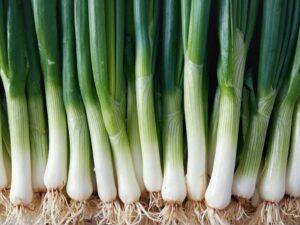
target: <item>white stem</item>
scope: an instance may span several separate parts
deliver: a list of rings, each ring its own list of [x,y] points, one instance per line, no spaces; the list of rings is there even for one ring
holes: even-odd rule
[[[127,130],[132,156],[135,169],[135,173],[140,187],[141,191],[144,192],[146,188],[143,179],[143,167],[142,154],[138,122],[137,109],[136,100],[136,96],[134,83],[129,81],[128,84],[127,105]]]
[[[205,200],[209,207],[220,209],[224,209],[230,203],[231,197],[231,191],[234,172],[235,163],[237,146],[238,128],[237,115],[239,115],[239,105],[238,98],[235,96],[234,91],[230,90],[223,90],[226,91],[222,94],[221,92],[220,107],[219,121],[218,128],[216,150],[213,169],[211,179],[205,194]]]
[[[142,151],[143,165],[143,177],[146,188],[149,192],[157,192],[161,190],[162,180],[162,174],[160,161],[159,146],[156,127],[156,122],[155,117],[153,97],[153,76],[136,76],[136,89],[137,103],[138,119]]]
[[[188,194],[188,199],[196,201],[201,201],[204,197],[205,192],[207,184],[206,165],[206,138],[205,129],[203,101],[200,100],[203,99],[203,66],[194,64],[187,58],[185,60],[184,87],[184,102],[185,116],[187,137],[188,151],[188,158],[187,167],[186,182]]]
[[[97,191],[100,198],[103,202],[108,202],[112,201],[116,199],[117,193],[114,174],[113,167],[110,144],[107,133],[103,123],[102,115],[100,109],[100,104],[87,102],[85,105],[86,111],[89,127],[92,147],[95,170],[97,185]]]
[[[254,175],[240,175],[242,176],[235,175],[234,178],[232,188],[232,194],[239,197],[247,199],[250,199],[253,195],[255,191],[256,180],[256,176]]]
[[[183,158],[183,127],[182,98],[182,90],[178,90],[173,93],[164,93],[163,99],[163,138],[164,160],[164,176],[162,188],[161,192],[163,197],[164,201],[168,201],[173,202],[182,203],[186,197],[187,193],[187,188],[186,188],[184,171]]]
[[[284,100],[280,105],[277,112],[275,110],[274,118],[272,122],[271,133],[267,151],[267,155],[260,182],[259,187],[260,194],[263,200],[267,201],[278,202],[282,199],[285,193],[285,186],[286,172],[288,153],[288,148],[289,148],[292,119],[292,115],[294,107],[287,98],[287,101]]]
[[[115,168],[116,168],[118,184],[118,194],[120,198],[124,204],[130,204],[138,201],[140,197],[141,193],[136,177],[133,164],[127,135],[125,128],[124,126],[118,133],[113,136],[109,136],[111,144],[113,149],[114,161]]]
[[[50,83],[46,83],[45,87],[46,89],[46,97],[47,109],[49,132],[49,151],[47,164],[44,177],[44,183],[48,189],[61,189],[65,186],[67,178],[67,161],[68,157],[67,138],[67,124],[62,95],[62,91],[60,87]]]
[[[276,95],[275,90],[268,95],[263,98],[259,99],[257,112],[252,113],[250,123],[249,121],[246,137],[242,151],[242,156],[239,163],[235,173],[232,190],[233,194],[239,197],[248,199],[252,197],[256,188],[257,178],[261,161],[263,151],[263,147],[264,147],[269,120],[273,107]]]
[[[297,107],[294,114],[292,137],[290,151],[286,177],[286,194],[288,194],[294,197],[300,197],[300,178],[299,174],[300,168],[300,104],[298,101]]]
[[[11,143],[12,174],[11,188],[10,193],[10,201],[15,205],[27,205],[31,203],[33,196],[32,184],[31,177],[31,170],[30,149],[29,130],[29,126],[27,106],[25,95],[21,97],[12,97],[7,93],[7,106],[8,112]]]
[[[37,192],[41,192],[46,191],[46,187],[44,183],[44,177],[45,169],[47,164],[48,144],[47,132],[46,127],[45,115],[43,98],[40,96],[33,96],[28,99],[29,122],[30,134],[31,156],[32,178],[33,191]]]
[[[67,192],[70,197],[74,200],[79,201],[84,201],[88,199],[91,195],[93,191],[92,177],[91,172],[91,150],[89,136],[89,132],[85,112],[83,109],[83,105],[78,107],[68,106],[66,106],[67,112],[68,123],[70,150],[70,157],[68,178],[67,185]]]

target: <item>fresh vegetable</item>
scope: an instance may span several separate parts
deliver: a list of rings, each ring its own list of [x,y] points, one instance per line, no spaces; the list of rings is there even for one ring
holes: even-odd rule
[[[142,152],[143,166],[143,178],[146,189],[150,192],[160,192],[162,184],[162,173],[159,149],[159,142],[156,124],[154,102],[154,84],[153,80],[155,67],[156,50],[158,29],[158,7],[159,2],[156,0],[134,0],[134,21],[136,46],[135,75],[136,96],[139,128],[140,139]]]
[[[300,104],[299,99],[295,107],[292,124],[292,130],[290,150],[288,162],[287,167],[286,178],[286,182],[285,193],[290,196],[295,198],[299,198],[300,196],[300,178],[298,175],[299,159],[300,155],[299,136],[300,138],[299,132],[300,124],[299,126],[300,120]]]
[[[216,136],[216,145],[213,168],[209,184],[205,194],[205,199],[208,206],[212,208],[223,209],[230,203],[231,197],[231,191],[236,157],[239,126],[241,99],[245,65],[247,54],[254,28],[258,2],[257,0],[253,0],[244,2],[232,0],[220,0],[219,23],[220,57],[218,71],[218,78],[219,98],[217,93],[216,99],[219,103],[218,124]]]
[[[94,82],[92,71],[90,51],[88,5],[88,1],[75,0],[75,12],[74,16],[75,22],[76,46],[77,68],[80,91],[85,108],[89,129],[92,148],[92,154],[95,167],[94,169],[96,176],[97,192],[101,200],[105,203],[103,207],[116,200],[117,190],[114,175],[110,144],[107,133],[105,128],[101,111],[100,103],[98,99]]]
[[[81,96],[78,81],[76,67],[75,40],[74,17],[74,1],[70,0],[62,1],[61,8],[62,34],[62,64],[63,86],[63,94],[68,123],[70,154],[67,185],[66,187],[67,193],[74,201],[82,202],[87,201],[93,192],[91,158],[91,149],[89,133],[87,120],[84,105]]]
[[[29,130],[29,123],[27,103],[26,92],[26,82],[28,66],[28,56],[26,48],[26,42],[24,18],[22,1],[18,0],[14,0],[7,2],[7,6],[3,0],[0,3],[0,61],[1,77],[5,91],[6,97],[10,133],[12,173],[10,195],[10,201],[14,206],[25,206],[31,203],[33,196],[31,173],[30,145]],[[7,14],[3,12],[7,9]],[[19,222],[17,217],[16,220]]]
[[[141,142],[140,138],[138,121],[137,108],[137,101],[135,83],[135,48],[134,29],[133,0],[127,0],[126,3],[126,19],[125,30],[126,34],[125,39],[124,71],[127,78],[127,113],[126,111],[127,130],[128,136],[136,175],[141,191],[144,192],[145,190],[145,186],[143,178],[143,162],[142,157]]]
[[[183,55],[182,40],[180,36],[173,35],[174,33],[178,33],[180,30],[180,4],[179,0],[174,0],[170,1],[164,1],[163,12],[164,12],[162,46],[162,72],[163,122],[162,132],[163,138],[163,157],[164,173],[162,189],[162,196],[166,206],[174,204],[173,207],[177,204],[181,205],[186,197],[187,191],[185,181],[183,159],[183,108],[182,101],[183,95],[182,91],[183,81]]]
[[[63,102],[62,81],[60,67],[58,42],[56,12],[56,1],[32,0],[32,4],[36,31],[43,75],[46,98],[46,102],[48,122],[49,138],[49,151],[47,164],[44,178],[44,182],[48,191],[59,190],[63,189],[67,181],[67,176],[68,146],[67,142],[68,140],[66,115]]]
[[[89,22],[91,59],[95,85],[100,103],[105,126],[112,146],[114,162],[118,184],[118,195],[126,207],[139,206],[138,202],[141,194],[135,173],[124,118],[125,107],[123,101],[125,100],[124,95],[123,57],[124,25],[124,2],[120,1],[103,1],[91,0],[89,3]],[[131,215],[127,215],[125,220],[129,219]]]
[[[207,144],[207,140],[205,116],[206,103],[204,91],[208,88],[205,84],[204,69],[206,62],[206,53],[207,47],[206,43],[209,17],[210,7],[210,1],[201,1],[193,0],[188,4],[183,0],[181,1],[182,17],[182,26],[184,53],[185,57],[184,64],[184,106],[186,129],[187,134],[188,156],[186,182],[187,186],[188,198],[193,201],[199,201],[203,200],[207,184],[206,160]],[[189,8],[187,7],[191,4]]]
[[[29,124],[30,134],[31,157],[32,175],[32,184],[34,192],[46,192],[46,187],[44,183],[44,177],[45,169],[47,164],[48,148],[48,131],[47,129],[46,118],[44,92],[42,84],[42,75],[39,55],[36,35],[34,26],[34,22],[32,8],[30,1],[24,1],[24,8],[26,31],[26,35],[28,55],[29,66],[27,82],[26,89],[28,101]]]
[[[276,97],[283,80],[287,75],[290,68],[294,50],[296,43],[298,24],[296,16],[297,12],[292,13],[293,4],[287,4],[286,1],[278,1],[270,2],[266,1],[263,8],[262,29],[260,48],[260,53],[256,94],[251,80],[247,81],[247,85],[250,93],[250,119],[249,128],[245,140],[240,161],[235,174],[233,185],[233,194],[239,197],[250,199],[254,194],[259,168],[261,161],[269,121]]]

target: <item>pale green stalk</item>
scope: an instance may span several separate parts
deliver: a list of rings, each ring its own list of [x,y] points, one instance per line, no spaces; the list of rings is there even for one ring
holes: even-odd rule
[[[237,148],[242,90],[243,85],[245,64],[248,50],[253,32],[258,2],[257,0],[248,0],[243,2],[235,0],[221,0],[219,6],[219,25],[220,55],[218,73],[218,80],[220,96],[218,125],[217,130],[216,148],[211,179],[205,194],[205,200],[209,207],[220,209],[224,209],[230,202],[231,198],[231,190],[234,172]]]
[[[134,31],[133,4],[133,0],[128,0],[126,3],[126,20],[125,29],[126,33],[125,40],[125,50],[124,71],[126,75],[127,79],[127,112],[126,117],[127,131],[134,164],[135,168],[135,172],[138,180],[141,191],[143,192],[145,191],[145,187],[143,179],[143,166],[141,144],[139,130],[138,120],[137,105],[137,100],[135,84],[135,46]]]
[[[36,192],[45,192],[46,188],[43,180],[45,169],[47,164],[48,146],[48,134],[46,120],[46,114],[44,106],[45,102],[44,95],[42,87],[42,76],[37,42],[31,5],[30,1],[24,1],[26,30],[26,35],[28,55],[29,65],[28,77],[26,89],[28,101],[28,106],[30,135],[32,176],[32,180],[33,190]]]
[[[121,200],[127,205],[138,201],[141,193],[135,173],[124,118],[124,108],[122,102],[124,98],[123,55],[124,21],[124,1],[119,1],[89,0],[89,20],[90,42],[91,59],[95,85],[100,103],[105,126],[111,142],[118,184],[118,194]]]
[[[184,73],[184,107],[186,127],[187,136],[188,154],[187,170],[186,179],[188,195],[189,200],[198,201],[203,200],[207,184],[206,177],[207,177],[206,166],[207,137],[206,130],[205,113],[207,100],[205,98],[205,87],[206,87],[204,75],[206,56],[206,46],[210,6],[210,1],[204,0],[192,0],[189,13],[182,15],[183,35],[184,46],[186,46],[185,52]],[[182,10],[185,10],[185,1],[181,1]],[[189,20],[189,24],[188,28],[185,27],[185,20]]]
[[[163,152],[164,174],[162,190],[162,195],[163,199],[166,203],[166,209],[170,205],[177,204],[181,205],[185,198],[187,193],[187,190],[185,180],[183,157],[183,75],[183,50],[182,37],[174,35],[175,34],[180,33],[180,0],[173,0],[171,1],[164,1],[163,10],[163,24],[162,47],[162,96],[163,118],[162,134]]]
[[[90,50],[89,29],[88,1],[76,0],[75,3],[75,12],[74,16],[75,24],[76,46],[77,68],[80,91],[85,108],[88,121],[93,154],[94,166],[95,176],[96,174],[97,191],[98,195],[103,202],[113,202],[116,198],[117,193],[111,153],[111,149],[107,133],[104,124],[99,100],[97,96],[95,85],[93,79]]]
[[[153,80],[154,74],[154,66],[156,54],[156,37],[158,31],[157,27],[158,9],[158,0],[134,0],[134,19],[136,44],[135,77],[136,86],[137,106],[139,129],[142,152],[143,164],[143,178],[146,189],[150,192],[158,192],[161,190],[162,180],[162,174],[159,150],[159,141],[157,132],[154,103],[154,84]]]
[[[63,100],[62,85],[61,73],[60,69],[57,28],[57,1],[32,0],[32,5],[39,52],[44,81],[46,100],[49,136],[49,151],[47,164],[44,178],[44,182],[48,190],[62,190],[67,181],[67,166],[68,144],[67,123]]]
[[[80,92],[77,75],[76,66],[75,38],[74,17],[74,0],[64,0],[61,4],[62,41],[62,63],[63,85],[63,95],[67,116],[69,136],[69,147],[70,145],[69,162],[68,179],[66,189],[68,194],[73,200],[82,202],[88,200],[93,191],[92,178],[92,164],[90,139],[88,125],[84,106]]]
[[[253,87],[250,88],[251,100],[251,108],[250,121],[248,131],[242,150],[241,158],[234,177],[233,188],[234,195],[248,199],[250,199],[254,193],[261,162],[262,154],[269,121],[276,97],[283,79],[288,75],[290,67],[298,33],[300,5],[280,0],[272,2],[265,2],[263,8],[262,36],[260,46],[260,52],[259,65],[256,94]]]
[[[299,88],[300,86],[300,35],[299,24],[298,27],[298,38],[296,50],[291,71],[290,77],[286,77],[284,84],[279,94],[274,111],[274,115],[271,122],[271,131],[267,147],[267,154],[259,185],[260,196],[266,201],[279,202],[283,197],[285,193],[285,187],[287,162],[289,151],[293,114],[296,103],[300,96]],[[296,5],[295,12],[297,17],[299,17],[300,3]]]
[[[30,143],[29,132],[29,124],[28,117],[27,100],[25,96],[25,91],[28,67],[26,45],[24,21],[24,15],[22,9],[22,2],[19,0],[13,0],[8,2],[7,9],[4,6],[4,2],[0,0],[0,62],[1,76],[6,95],[7,107],[9,122],[9,126],[11,141],[12,177],[11,183],[10,200],[13,205],[27,205],[31,203],[33,195],[31,177]],[[7,16],[3,11],[7,10]]]

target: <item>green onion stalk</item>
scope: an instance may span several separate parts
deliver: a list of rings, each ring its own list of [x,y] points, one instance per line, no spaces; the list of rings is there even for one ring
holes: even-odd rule
[[[6,173],[8,177],[8,188],[10,188],[11,180],[11,165],[10,146],[10,138],[9,131],[8,120],[7,111],[2,104],[1,110],[1,131],[2,143],[3,151],[4,163],[6,171]]]
[[[252,85],[248,85],[251,97],[250,104],[250,122],[248,126],[246,137],[242,150],[242,154],[235,173],[232,189],[233,195],[246,199],[250,199],[254,194],[265,141],[268,125],[278,91],[281,86],[283,80],[287,75],[293,58],[292,58],[297,40],[297,32],[299,25],[299,6],[295,5],[295,1],[288,3],[281,0],[272,2],[265,1],[263,7],[263,12],[261,36],[258,74],[256,94]]]
[[[214,160],[216,149],[217,138],[218,126],[219,113],[220,107],[220,90],[218,86],[215,94],[213,106],[212,113],[209,123],[208,133],[207,160],[207,172],[209,176],[211,176],[214,164]]]
[[[300,177],[298,176],[298,172],[300,156],[300,144],[299,140],[300,136],[300,100],[298,100],[297,104],[296,104],[293,116],[292,126],[292,130],[290,150],[287,168],[286,177],[286,182],[285,193],[290,196],[294,198],[299,198],[300,196]]]
[[[44,183],[47,189],[47,192],[44,199],[41,217],[47,216],[55,224],[62,216],[63,209],[66,207],[66,200],[62,192],[63,189],[67,181],[68,165],[68,139],[66,113],[64,107],[62,88],[62,80],[61,76],[58,46],[58,41],[56,1],[32,0],[32,4],[35,27],[37,38],[44,83],[46,99],[46,104],[48,123],[48,135],[49,139],[48,146],[48,158],[44,176]]]
[[[126,113],[127,131],[135,169],[136,176],[142,193],[146,191],[143,177],[143,165],[142,156],[141,143],[139,131],[138,117],[137,106],[137,100],[135,84],[135,50],[134,27],[133,2],[133,0],[127,0],[126,3],[126,8],[125,40],[125,52],[124,71],[127,78],[127,111]]]
[[[93,192],[92,173],[92,167],[91,148],[88,124],[84,106],[79,87],[76,68],[75,32],[74,23],[74,0],[66,0],[61,2],[61,17],[62,39],[62,65],[63,87],[63,93],[64,103],[67,115],[67,119],[69,135],[69,147],[70,145],[69,161],[68,178],[66,188],[67,194],[72,200],[69,212],[70,214],[66,223],[67,224],[74,220],[75,221],[82,217],[85,207],[85,202],[89,199]]]
[[[218,121],[216,139],[216,146],[213,167],[210,181],[205,194],[205,199],[208,206],[217,209],[224,209],[230,203],[231,197],[231,191],[235,165],[237,148],[241,100],[244,76],[244,72],[247,53],[253,33],[258,2],[257,0],[251,0],[243,2],[235,0],[220,0],[219,25],[220,55],[218,71],[219,105]],[[218,102],[218,95],[216,100]]]
[[[28,57],[26,49],[26,40],[24,18],[22,7],[23,7],[21,0],[13,0],[7,2],[7,8],[4,5],[4,1],[0,1],[0,62],[1,76],[5,91],[6,97],[10,133],[12,173],[10,195],[10,201],[14,206],[15,214],[11,212],[12,218],[7,218],[8,222],[19,222],[20,217],[16,218],[13,218],[19,210],[19,206],[27,206],[32,202],[33,194],[31,176],[30,142],[29,131],[29,123],[26,93],[26,84],[28,68]],[[3,12],[7,11],[7,15]]]
[[[42,75],[39,55],[36,35],[34,26],[34,22],[31,4],[30,1],[24,1],[25,22],[29,65],[27,84],[26,89],[28,102],[29,122],[30,137],[31,155],[32,184],[34,192],[46,192],[46,187],[44,183],[44,177],[45,169],[47,164],[48,148],[48,136],[46,120],[46,114],[44,106],[45,104],[43,89],[42,84]]]
[[[207,100],[205,100],[205,89],[206,87],[204,69],[206,62],[206,56],[207,36],[210,6],[210,1],[202,0],[204,1],[193,0],[188,2],[181,0],[183,40],[184,52],[184,107],[186,127],[187,137],[188,155],[186,181],[188,199],[197,202],[203,200],[207,185],[206,157],[207,145],[207,140],[205,116],[205,112]],[[190,4],[190,8],[188,9],[189,4]]]
[[[11,153],[10,138],[8,120],[7,110],[4,106],[4,104],[3,103],[0,107],[1,115],[1,137],[2,141],[3,153],[4,163],[6,171],[8,182],[7,181],[8,184],[7,189],[9,189],[11,184]],[[5,98],[5,96],[2,97]]]
[[[164,172],[162,189],[161,191],[165,206],[161,212],[163,224],[170,224],[177,221],[180,222],[184,219],[183,215],[184,215],[181,207],[183,202],[186,197],[187,191],[185,180],[183,157],[183,73],[183,49],[181,36],[176,34],[180,33],[180,0],[172,0],[170,1],[164,1],[163,10],[162,55],[162,87],[163,123],[162,130],[163,158]],[[175,212],[172,211],[176,208]]]
[[[89,22],[88,7],[88,1],[76,0],[75,3],[75,12],[74,16],[75,22],[76,49],[77,65],[77,70],[80,90],[85,109],[89,127],[93,158],[95,167],[94,169],[96,177],[97,191],[99,197],[102,201],[98,207],[101,215],[104,222],[110,222],[114,223],[113,206],[117,206],[117,201],[116,200],[117,194],[111,150],[109,139],[104,124],[101,108],[93,78],[90,50]],[[101,211],[107,211],[110,212],[106,214]]]
[[[6,191],[9,187],[10,186],[9,171],[7,167],[7,163],[9,159],[8,154],[5,147],[4,142],[2,138],[3,134],[2,135],[3,131],[2,119],[3,115],[2,107],[0,107],[0,124],[1,122],[0,129],[0,136],[1,134],[0,142],[0,199],[1,209],[3,205],[5,209],[6,210],[9,204],[8,205],[9,202],[6,196]]]
[[[290,137],[292,125],[292,117],[296,103],[300,96],[299,88],[300,84],[300,37],[299,26],[298,29],[298,38],[296,50],[292,68],[291,71],[290,78],[286,80],[279,94],[274,111],[274,116],[271,122],[271,131],[267,148],[267,154],[259,185],[259,191],[263,200],[271,202],[278,202],[283,198],[285,191],[285,183],[287,162],[289,151]],[[294,11],[299,16],[300,5],[296,4]]]
[[[253,76],[251,72],[247,72],[246,76],[245,77],[243,90],[242,94],[241,117],[242,137],[243,143],[245,142],[247,135],[247,134],[249,127],[251,111],[251,102],[253,95],[253,91],[252,93],[253,87],[253,83],[252,76]]]
[[[130,223],[141,220],[141,212],[144,208],[139,202],[141,191],[135,173],[128,136],[126,131],[125,116],[124,92],[125,86],[125,81],[123,73],[123,59],[124,37],[124,25],[125,5],[124,1],[109,1],[89,0],[89,18],[90,46],[92,67],[97,94],[100,101],[104,123],[109,137],[113,152],[114,163],[116,172],[118,187],[118,196],[124,204],[124,214],[123,218],[126,223]]]
[[[287,215],[291,215],[292,219],[297,220],[300,215],[299,204],[300,198],[299,200],[300,194],[300,182],[298,170],[299,169],[300,151],[299,143],[300,127],[300,100],[298,99],[293,115],[290,149],[287,167],[285,182],[285,192],[286,196],[283,201],[283,205],[281,205],[283,212]]]
[[[135,70],[135,78],[136,96],[139,130],[142,153],[143,165],[143,177],[145,186],[151,197],[153,197],[152,193],[158,193],[161,191],[162,181],[162,173],[159,147],[159,143],[155,113],[154,92],[154,84],[153,80],[155,69],[154,68],[155,63],[157,42],[158,24],[158,0],[134,0],[134,23],[136,47]]]

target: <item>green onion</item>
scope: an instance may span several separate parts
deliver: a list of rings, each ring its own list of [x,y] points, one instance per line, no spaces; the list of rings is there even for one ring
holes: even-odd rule
[[[118,184],[118,194],[123,203],[125,203],[125,207],[132,207],[133,202],[137,207],[141,193],[135,173],[127,134],[125,125],[124,116],[124,91],[123,62],[123,49],[124,27],[124,1],[109,1],[89,0],[89,20],[90,42],[91,59],[95,85],[100,102],[105,126],[111,142]],[[125,220],[131,219],[127,217],[133,215],[125,215]]]
[[[135,31],[136,49],[135,72],[136,96],[140,139],[141,143],[143,164],[143,178],[146,189],[150,192],[158,192],[161,190],[162,180],[162,174],[159,150],[159,141],[157,132],[154,103],[154,84],[153,80],[154,74],[154,69],[156,54],[156,47],[158,19],[158,0],[134,0],[134,17]]]
[[[254,193],[258,174],[269,121],[276,97],[283,79],[288,72],[296,42],[298,25],[299,19],[295,18],[299,12],[292,12],[294,4],[288,4],[284,1],[276,1],[272,2],[265,2],[263,8],[262,36],[260,46],[259,66],[256,93],[252,87],[250,91],[252,95],[250,121],[248,130],[242,151],[242,155],[234,177],[233,188],[233,194],[239,197],[250,199]]]
[[[127,78],[127,113],[126,117],[127,127],[127,131],[135,169],[136,176],[141,190],[143,192],[145,191],[145,187],[143,179],[143,166],[141,144],[139,130],[137,108],[136,92],[135,83],[135,50],[134,27],[133,2],[133,0],[127,0],[126,3],[126,19],[125,30],[126,34],[125,39],[124,71]]]
[[[218,91],[220,95],[219,104],[219,113],[216,141],[216,147],[213,167],[211,177],[205,196],[206,203],[210,207],[219,209],[223,209],[230,203],[231,197],[231,190],[234,172],[237,148],[239,122],[242,90],[246,58],[254,27],[258,1],[256,0],[248,0],[243,2],[232,0],[222,0],[220,3],[219,27],[220,53],[218,72]]]
[[[10,187],[11,183],[11,151],[10,138],[8,121],[7,108],[3,106],[5,105],[3,104],[1,104],[1,127],[2,144],[3,150],[3,155],[5,166],[6,171],[8,178],[8,186],[6,187]]]
[[[115,202],[117,193],[114,175],[110,144],[107,133],[105,128],[101,111],[100,103],[98,99],[92,73],[89,38],[89,26],[88,3],[87,1],[77,0],[75,2],[75,24],[76,46],[77,66],[79,85],[82,98],[86,112],[90,134],[94,162],[97,186],[97,192],[101,200],[105,203]]]
[[[185,181],[184,167],[183,162],[183,107],[182,103],[183,73],[183,53],[182,40],[180,36],[174,35],[180,32],[180,0],[164,1],[163,12],[164,12],[163,25],[162,50],[162,81],[163,111],[163,154],[164,176],[162,188],[162,196],[166,205],[171,204],[182,204],[186,196],[187,192]]]
[[[298,38],[297,45],[290,77],[286,77],[284,84],[280,91],[276,104],[271,122],[270,135],[267,147],[267,154],[259,185],[259,191],[263,200],[273,202],[279,202],[283,197],[285,193],[285,187],[287,160],[289,151],[290,137],[292,125],[292,117],[296,103],[300,96],[299,88],[300,86],[300,39],[299,20],[300,4],[297,0],[293,8],[293,15],[297,18],[293,18],[293,22],[296,22],[296,32],[298,32]]]
[[[91,164],[91,149],[88,126],[84,105],[81,97],[78,82],[76,67],[75,38],[74,21],[74,0],[66,0],[61,2],[62,39],[62,63],[63,85],[63,95],[65,107],[67,115],[69,138],[70,154],[67,186],[66,187],[67,193],[71,198],[73,200],[81,202],[88,200],[92,193],[93,192]]]
[[[24,18],[22,7],[22,2],[19,0],[12,0],[8,2],[7,9],[7,18],[5,18],[4,7],[4,1],[0,1],[0,59],[1,77],[5,89],[9,122],[9,126],[11,141],[12,177],[11,183],[10,198],[11,203],[16,206],[21,205],[27,205],[31,203],[33,196],[31,177],[30,143],[29,132],[29,124],[26,93],[26,83],[28,66],[26,46],[25,25],[23,22]],[[20,218],[13,218],[17,220]]]
[[[300,155],[300,145],[299,141],[300,135],[300,102],[299,99],[295,107],[293,119],[292,124],[292,132],[290,150],[286,175],[286,186],[285,193],[293,197],[298,198],[300,197],[300,177],[298,176]]]
[[[6,162],[7,162],[7,158],[8,154],[7,154],[3,139],[1,138],[0,139],[0,190],[1,192],[7,188],[9,187],[9,179]],[[3,129],[2,121],[3,113],[2,107],[0,107],[0,120],[1,124],[0,129],[0,133],[1,137],[2,137]]]
[[[210,6],[210,1],[204,1],[192,0],[189,13],[183,13],[186,7],[188,7],[189,3],[185,6],[185,1],[181,0],[182,11],[183,39],[185,48],[184,79],[184,107],[186,127],[187,136],[188,154],[187,171],[186,180],[188,195],[188,199],[195,201],[201,201],[204,197],[207,184],[206,160],[207,136],[206,131],[205,112],[207,100],[205,100],[205,89],[207,89],[207,85],[205,84],[204,71],[206,60],[206,46]]]
[[[62,86],[61,73],[59,67],[59,59],[57,30],[56,11],[56,1],[32,0],[34,18],[39,50],[42,69],[44,77],[44,83],[46,98],[46,103],[48,120],[49,138],[49,152],[47,164],[44,177],[44,182],[49,192],[56,190],[62,190],[67,181],[67,158],[68,154],[67,143],[68,139],[67,132],[67,123],[63,100]]]
[[[42,74],[40,65],[40,61],[34,24],[32,9],[30,1],[24,1],[24,6],[27,44],[29,65],[27,84],[26,88],[28,101],[29,123],[30,134],[32,177],[32,184],[34,192],[45,192],[46,188],[44,182],[44,174],[47,163],[48,147],[48,136],[47,129],[45,108],[44,107],[45,103],[43,91],[42,86]]]

